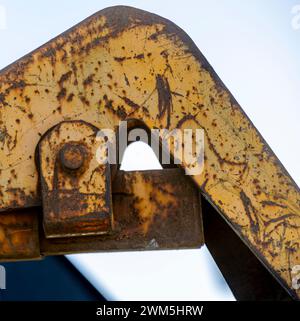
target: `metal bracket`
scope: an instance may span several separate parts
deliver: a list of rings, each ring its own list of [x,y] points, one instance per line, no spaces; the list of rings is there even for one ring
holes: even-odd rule
[[[39,143],[39,150],[40,179],[43,207],[43,222],[46,238],[104,234],[112,231],[112,210],[111,203],[110,170],[109,164],[105,162],[106,155],[106,150],[104,138],[100,137],[96,137],[98,130],[88,123],[81,121],[73,121],[69,122],[63,122],[49,130]],[[100,153],[105,161],[100,165],[95,156]]]

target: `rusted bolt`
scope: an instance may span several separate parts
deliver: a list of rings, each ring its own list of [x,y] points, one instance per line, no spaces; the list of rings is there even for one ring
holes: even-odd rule
[[[60,161],[63,166],[65,169],[74,171],[77,170],[83,165],[86,153],[86,151],[85,147],[79,144],[70,143],[66,143],[61,149],[59,153]]]

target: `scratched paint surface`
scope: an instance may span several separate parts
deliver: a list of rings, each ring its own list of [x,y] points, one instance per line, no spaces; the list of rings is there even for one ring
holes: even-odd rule
[[[203,128],[205,132],[205,168],[203,174],[192,177],[203,193],[216,207],[233,228],[290,292],[299,297],[291,288],[292,279],[291,268],[300,263],[299,251],[300,207],[299,190],[237,103],[191,40],[182,30],[163,18],[131,8],[115,6],[102,11],[0,72],[0,113],[1,209],[5,209],[40,204],[37,189],[38,176],[34,162],[35,149],[41,136],[51,127],[63,120],[84,120],[99,128],[116,128],[120,120],[131,118],[141,119],[149,128],[187,129]]]

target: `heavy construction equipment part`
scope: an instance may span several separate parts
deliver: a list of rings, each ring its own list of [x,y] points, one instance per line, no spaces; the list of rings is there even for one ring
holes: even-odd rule
[[[203,129],[205,133],[205,164],[203,173],[191,177],[201,192],[270,272],[293,297],[299,298],[300,293],[294,281],[293,268],[300,264],[299,254],[300,204],[299,189],[228,90],[192,41],[183,31],[171,22],[156,15],[128,7],[114,7],[103,10],[1,71],[0,76],[0,149],[1,172],[0,190],[1,224],[0,232],[1,256],[6,259],[12,245],[15,251],[14,257],[33,258],[38,256],[38,245],[42,253],[50,254],[72,251],[86,251],[91,237],[96,239],[93,249],[112,249],[144,247],[149,238],[161,236],[162,240],[157,242],[163,244],[163,236],[156,229],[145,227],[155,223],[154,217],[140,225],[124,218],[122,222],[131,226],[129,235],[111,240],[109,235],[82,237],[74,242],[73,238],[51,238],[40,237],[40,245],[36,233],[38,221],[43,217],[47,228],[48,218],[62,220],[66,214],[61,206],[56,217],[47,216],[54,210],[46,205],[42,214],[31,208],[42,205],[38,168],[44,162],[43,149],[40,161],[34,164],[36,148],[49,129],[65,121],[84,121],[99,129],[106,128],[117,130],[120,120],[136,119],[143,122],[147,128],[186,129]],[[82,166],[81,147],[72,145],[71,149],[59,151],[63,166],[69,170],[77,170]],[[80,212],[75,208],[70,211],[70,217],[80,217]],[[157,191],[157,196],[162,200],[170,194]],[[132,201],[120,200],[123,207]],[[181,237],[178,233],[178,242],[187,235],[184,231]],[[138,237],[135,231],[143,230],[142,237]],[[97,231],[108,232],[108,225]],[[49,236],[55,236],[56,232],[50,229]],[[55,192],[64,197],[59,187]],[[41,170],[41,178],[49,174]],[[181,167],[186,168],[191,164],[183,163]],[[63,160],[69,156],[75,160]],[[46,192],[42,187],[43,200]],[[171,206],[171,212],[178,206]],[[139,208],[140,213],[148,213]],[[67,232],[72,234],[73,227]],[[174,146],[169,145],[171,152]],[[52,149],[44,152],[52,153]]]
[[[192,181],[183,175],[180,169],[175,168],[163,170],[136,172],[130,172],[118,171],[113,182],[112,191],[114,220],[113,229],[108,233],[101,235],[86,236],[86,228],[97,226],[89,214],[85,216],[85,207],[80,216],[74,216],[73,208],[77,210],[81,203],[73,202],[71,209],[71,217],[66,215],[70,210],[63,211],[63,215],[58,217],[49,215],[50,224],[52,219],[59,220],[61,227],[58,232],[54,229],[56,236],[47,237],[47,229],[41,229],[39,236],[38,229],[38,223],[46,213],[38,208],[27,209],[16,212],[6,212],[0,214],[0,251],[1,259],[7,261],[19,259],[36,259],[43,255],[51,255],[86,252],[124,250],[197,248],[204,244],[201,214],[200,196]],[[76,228],[76,232],[81,229],[83,233],[73,233],[72,237],[68,234],[70,227]],[[87,208],[94,204],[94,200],[85,199]],[[53,200],[53,208],[55,208],[60,200]],[[94,216],[99,219],[101,224],[102,216]],[[79,222],[78,226],[73,223]],[[88,224],[88,219],[92,221]],[[62,234],[66,230],[66,235]]]

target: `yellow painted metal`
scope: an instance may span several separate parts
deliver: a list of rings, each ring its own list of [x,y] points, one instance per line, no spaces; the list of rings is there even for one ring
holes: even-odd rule
[[[34,161],[35,149],[41,136],[51,127],[64,120],[84,120],[99,128],[116,128],[120,120],[139,119],[149,128],[190,129],[202,128],[205,132],[205,165],[203,174],[192,177],[203,193],[218,210],[236,232],[291,294],[299,298],[300,292],[292,288],[292,267],[300,264],[299,234],[300,224],[300,198],[299,189],[238,104],[192,41],[182,30],[169,21],[155,15],[127,7],[113,7],[101,11],[45,45],[0,72],[0,143],[1,178],[0,185],[1,199],[0,208],[6,209],[40,204],[37,185],[38,175]]]

